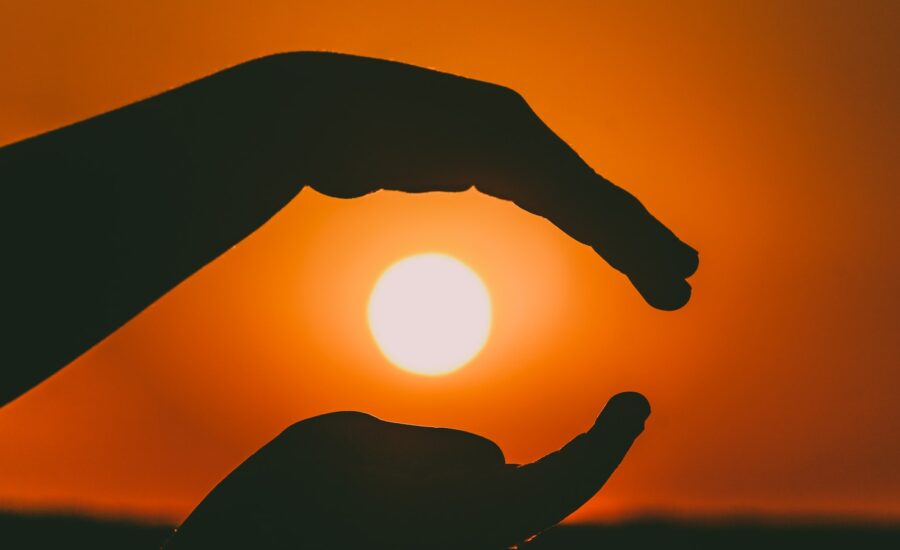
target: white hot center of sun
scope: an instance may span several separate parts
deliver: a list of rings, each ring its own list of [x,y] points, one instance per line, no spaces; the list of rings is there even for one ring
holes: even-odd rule
[[[490,331],[492,314],[489,294],[483,282],[473,270],[457,259],[445,254],[427,253],[408,257],[395,263],[386,269],[376,283],[370,298],[367,311],[370,329],[379,348],[389,361],[402,369],[424,375],[446,374],[466,364],[478,354],[485,344]]]

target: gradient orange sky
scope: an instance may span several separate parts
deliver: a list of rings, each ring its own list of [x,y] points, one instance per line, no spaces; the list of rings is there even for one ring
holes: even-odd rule
[[[346,202],[305,190],[273,220],[44,384],[0,410],[0,504],[8,508],[67,508],[178,521],[237,463],[294,421],[327,411],[357,408],[393,421],[450,426],[480,433],[500,443],[510,461],[532,461],[589,426],[607,398],[620,390],[642,390],[655,407],[645,432],[610,483],[575,519],[593,519],[654,512],[689,515],[734,513],[841,515],[900,520],[900,345],[900,265],[897,224],[900,115],[900,2],[700,2],[514,2],[14,1],[0,0],[0,144],[9,143],[127,104],[253,57],[286,50],[331,50],[398,60],[511,86],[523,94],[538,114],[602,174],[636,194],[651,211],[702,253],[691,304],[673,314],[652,309],[596,255],[543,220],[473,192],[411,196],[385,192]],[[495,300],[493,333],[483,352],[468,366],[445,378],[418,377],[388,365],[366,329],[365,301],[381,270],[407,254],[447,251],[479,272]]]

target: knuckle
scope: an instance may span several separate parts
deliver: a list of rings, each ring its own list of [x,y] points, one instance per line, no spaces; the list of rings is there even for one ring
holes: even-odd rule
[[[525,110],[530,112],[531,110],[526,99],[521,93],[514,89],[506,86],[497,86],[500,90],[500,95],[505,105],[514,110]]]
[[[294,435],[314,430],[323,430],[327,431],[335,429],[355,428],[370,423],[375,417],[365,413],[354,411],[337,411],[309,418],[296,422],[285,429],[283,433],[289,435]]]

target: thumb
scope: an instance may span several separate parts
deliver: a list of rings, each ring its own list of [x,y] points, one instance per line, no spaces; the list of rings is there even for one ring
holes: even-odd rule
[[[610,399],[590,430],[578,436],[561,449],[533,463],[508,470],[501,480],[496,494],[503,497],[504,506],[495,507],[494,524],[499,529],[497,538],[513,544],[554,525],[579,508],[601,488],[622,460],[636,438],[643,430],[645,421],[650,413],[649,403],[643,395],[633,392],[619,394]]]

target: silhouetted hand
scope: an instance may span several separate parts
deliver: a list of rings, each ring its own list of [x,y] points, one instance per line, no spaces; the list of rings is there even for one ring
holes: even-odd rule
[[[540,120],[518,94],[506,88],[398,63],[327,53],[291,53],[271,56],[237,66],[132,105],[0,149],[0,177],[10,205],[5,214],[12,243],[4,252],[12,293],[3,310],[9,322],[7,367],[0,378],[0,404],[8,401],[79,356],[176,285],[258,228],[307,185],[335,197],[354,197],[383,188],[413,192],[462,190],[472,186],[551,220],[571,236],[592,247],[615,268],[624,273],[652,306],[675,310],[689,300],[690,288],[685,279],[697,268],[698,254],[650,215],[633,196],[602,178]]]
[[[591,428],[560,450],[526,466],[506,464],[501,450],[488,439],[462,431],[388,423],[359,412],[339,412],[308,419],[290,427],[246,461],[220,483],[190,515],[167,546],[167,550],[279,548],[504,549],[561,521],[595,494],[614,471],[643,427],[650,410],[646,398],[634,392],[613,396]]]
[[[653,217],[635,197],[598,175],[532,111],[522,96],[509,88],[397,63],[359,57],[324,54],[290,54],[268,60],[279,84],[290,89],[310,89],[309,65],[316,65],[324,85],[319,91],[330,99],[316,104],[328,106],[310,154],[322,162],[311,163],[306,155],[296,168],[306,167],[307,183],[320,192],[337,197],[356,197],[382,188],[409,192],[458,191],[474,187],[488,195],[511,201],[530,212],[547,218],[572,237],[592,247],[611,265],[625,274],[650,305],[662,309],[678,309],[690,298],[690,287],[685,280],[697,269],[698,254]]]

